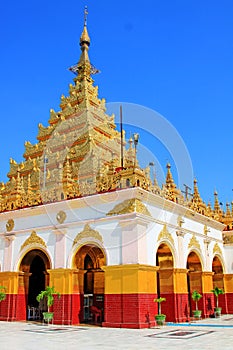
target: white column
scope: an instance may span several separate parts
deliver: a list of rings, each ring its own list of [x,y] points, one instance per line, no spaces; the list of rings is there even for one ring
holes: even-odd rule
[[[134,219],[125,220],[120,223],[122,230],[122,245],[121,249],[122,253],[122,264],[148,264],[147,249],[147,222],[137,217],[132,218]]]
[[[13,265],[13,252],[15,236],[14,234],[5,234],[5,241],[4,254],[3,271],[12,271]]]
[[[52,231],[56,236],[55,250],[54,259],[54,268],[66,268],[66,229],[56,229]]]

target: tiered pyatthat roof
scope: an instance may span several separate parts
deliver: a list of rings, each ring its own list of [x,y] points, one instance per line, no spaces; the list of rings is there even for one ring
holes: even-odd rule
[[[75,74],[74,85],[70,83],[68,96],[61,96],[60,108],[58,112],[50,110],[49,126],[39,125],[37,138],[38,142],[34,145],[29,142],[25,143],[24,161],[18,164],[14,159],[10,159],[9,182],[0,184],[0,212],[15,210],[26,207],[75,198],[86,195],[137,186],[154,193],[166,199],[187,207],[194,211],[225,223],[227,228],[232,229],[233,213],[227,205],[226,215],[222,210],[218,201],[217,193],[215,193],[215,202],[213,210],[210,204],[206,205],[202,200],[199,193],[196,180],[194,180],[194,187],[192,196],[183,195],[176,185],[171,172],[171,165],[167,164],[166,182],[160,187],[155,178],[153,184],[150,178],[150,168],[141,169],[137,160],[136,140],[130,138],[128,148],[123,133],[117,132],[114,120],[114,115],[110,116],[106,114],[105,100],[98,97],[98,87],[93,85],[94,81],[92,77],[97,71],[90,62],[88,52],[90,44],[90,38],[87,31],[86,10],[85,12],[84,27],[80,39],[81,54],[78,63],[69,69]]]

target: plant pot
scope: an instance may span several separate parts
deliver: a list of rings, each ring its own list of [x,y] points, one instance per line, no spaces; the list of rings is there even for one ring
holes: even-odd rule
[[[201,317],[202,311],[200,310],[194,310],[193,313],[193,317],[197,319],[200,319]]]
[[[45,322],[46,320],[49,324],[50,321],[52,321],[54,314],[53,312],[43,312],[43,318]]]
[[[159,325],[164,325],[166,319],[166,315],[162,314],[157,315],[155,316],[156,324]]]
[[[222,308],[220,307],[215,307],[214,310],[214,314],[216,318],[217,318],[221,316],[221,312]]]

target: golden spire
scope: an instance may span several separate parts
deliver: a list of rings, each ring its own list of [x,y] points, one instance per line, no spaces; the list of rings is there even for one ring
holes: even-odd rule
[[[197,184],[197,180],[195,178],[194,180],[194,187],[193,200],[197,202],[201,201],[201,199],[198,188]]]
[[[214,194],[215,198],[214,207],[214,211],[217,212],[221,211],[221,210],[218,198],[218,194],[216,190],[215,190]]]
[[[83,31],[80,38],[80,44],[82,53],[79,60],[78,64],[79,72],[82,66],[86,64],[89,66],[90,66],[90,61],[88,56],[88,52],[90,44],[90,38],[88,34],[87,27],[87,16],[88,12],[87,11],[87,7],[85,7],[84,14],[84,26]]]
[[[226,217],[231,217],[230,204],[228,203],[226,203]]]
[[[167,167],[166,165],[167,170],[166,181],[166,185],[170,186],[174,184],[174,182],[171,171],[171,169],[170,171],[171,167],[170,163],[167,163]]]
[[[80,38],[80,46],[82,46],[85,42],[89,47],[90,43],[90,38],[88,34],[87,27],[87,14],[88,16],[87,6],[85,6],[84,13],[84,26],[83,31]]]

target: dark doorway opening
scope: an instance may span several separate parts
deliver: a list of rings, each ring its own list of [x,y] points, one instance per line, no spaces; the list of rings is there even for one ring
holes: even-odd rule
[[[36,299],[37,295],[43,290],[45,289],[45,265],[43,260],[40,256],[36,255],[32,261],[30,268],[29,286],[28,297],[28,305],[32,306],[33,307],[38,307],[38,303]]]

